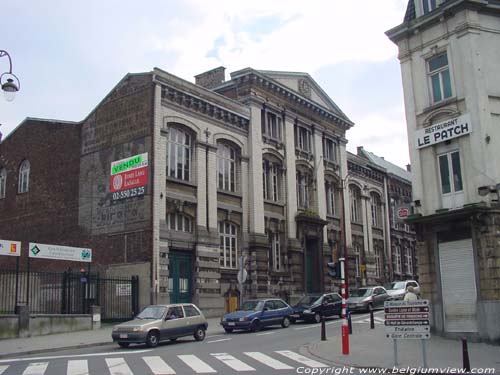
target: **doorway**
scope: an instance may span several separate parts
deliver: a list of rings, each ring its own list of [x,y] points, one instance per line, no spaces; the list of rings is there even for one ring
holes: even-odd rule
[[[304,255],[305,257],[304,267],[305,275],[305,291],[308,293],[313,293],[320,292],[321,290],[320,278],[321,274],[319,265],[318,244],[318,238],[307,238],[305,242],[306,246]]]
[[[169,283],[170,303],[187,303],[191,302],[192,296],[192,275],[193,277],[192,268],[192,255],[187,253],[176,251],[170,251],[169,256],[169,269],[170,273],[169,278]]]

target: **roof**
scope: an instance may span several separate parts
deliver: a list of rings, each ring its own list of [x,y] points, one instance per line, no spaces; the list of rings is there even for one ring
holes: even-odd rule
[[[415,19],[416,19],[416,13],[415,0],[409,0],[404,18],[404,23],[407,23]],[[443,0],[436,6],[438,7],[452,0]]]
[[[366,157],[373,163],[385,169],[388,173],[410,182],[412,181],[412,177],[411,173],[400,167],[386,160],[382,157],[380,157],[368,151],[361,149],[361,151],[365,157]]]

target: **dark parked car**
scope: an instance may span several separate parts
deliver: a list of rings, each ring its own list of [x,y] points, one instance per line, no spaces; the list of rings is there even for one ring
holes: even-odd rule
[[[221,324],[226,332],[231,332],[234,330],[248,330],[254,332],[259,331],[262,327],[274,325],[280,325],[286,329],[290,324],[290,316],[294,311],[287,303],[280,299],[257,299],[255,300],[249,300],[243,303],[240,310],[226,314],[222,317]]]
[[[390,288],[387,289],[387,293],[389,294],[389,300],[402,300],[406,293],[407,288],[411,285],[414,289],[414,293],[418,295],[420,294],[420,287],[417,281],[411,280],[406,280],[404,281],[395,281],[391,283]]]
[[[341,296],[337,293],[328,293],[324,294],[308,294],[301,298],[297,304],[293,306],[294,312],[290,317],[293,324],[297,320],[303,320],[309,322],[314,322],[319,323],[321,320],[321,315],[328,317],[341,315],[342,305],[342,301]]]
[[[385,288],[381,286],[373,286],[369,287],[365,287],[355,290],[351,291],[349,297],[347,301],[348,309],[351,311],[362,311],[369,312],[369,311],[384,307],[384,303],[389,297],[389,296]]]

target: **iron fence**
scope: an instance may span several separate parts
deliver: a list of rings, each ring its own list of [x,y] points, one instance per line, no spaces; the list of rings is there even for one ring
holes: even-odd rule
[[[101,319],[105,321],[126,320],[138,313],[139,301],[138,276],[127,278],[103,278],[97,273],[65,272],[0,270],[0,313],[7,314],[15,313],[16,305],[21,304],[28,305],[30,313],[45,314],[90,314],[92,304],[101,306]]]

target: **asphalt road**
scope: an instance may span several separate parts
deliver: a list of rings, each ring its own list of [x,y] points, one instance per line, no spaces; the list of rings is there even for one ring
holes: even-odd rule
[[[114,344],[95,347],[70,350],[0,360],[0,375],[105,375],[190,374],[205,373],[234,374],[245,372],[266,375],[308,373],[315,368],[322,369],[332,367],[328,362],[317,358],[303,350],[303,346],[320,339],[320,324],[297,323],[285,329],[278,327],[268,328],[256,333],[238,332],[226,333],[221,329],[208,334],[203,342],[197,342],[191,337],[180,339],[174,343],[169,342],[161,344],[156,348],[150,349],[143,345],[123,349]],[[341,319],[332,319],[326,321],[327,339],[332,340],[341,340]],[[367,320],[367,314],[353,315],[353,321]]]

